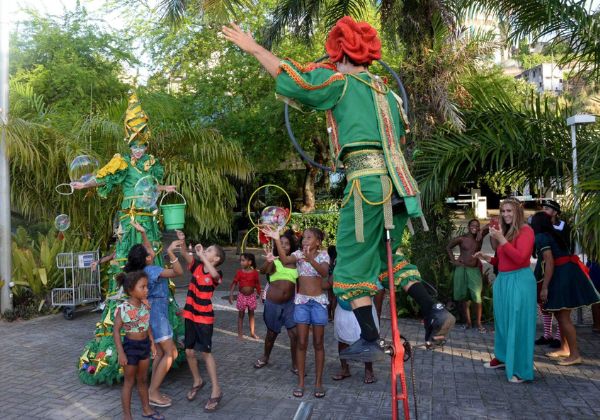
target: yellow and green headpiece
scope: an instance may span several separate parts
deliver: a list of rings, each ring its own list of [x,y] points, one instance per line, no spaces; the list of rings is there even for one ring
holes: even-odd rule
[[[143,110],[140,102],[137,96],[134,92],[129,98],[124,123],[126,138],[125,136],[125,141],[127,141],[129,147],[136,145],[137,146],[145,146],[149,142],[150,132],[148,125],[148,117]]]

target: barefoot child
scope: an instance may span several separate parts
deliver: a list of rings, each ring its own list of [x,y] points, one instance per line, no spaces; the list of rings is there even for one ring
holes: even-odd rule
[[[200,375],[195,351],[201,351],[212,386],[212,392],[204,408],[204,412],[214,412],[218,407],[223,395],[218,382],[215,359],[212,354],[212,341],[214,318],[214,313],[212,305],[212,298],[215,288],[221,283],[222,273],[215,268],[225,261],[225,252],[219,245],[212,245],[205,249],[199,243],[194,248],[199,261],[187,253],[183,253],[192,273],[183,314],[185,321],[185,340],[186,356],[193,378],[193,385],[187,395],[187,399],[191,401],[195,399],[197,393],[205,384]]]
[[[238,310],[238,338],[243,339],[243,320],[246,309],[248,309],[248,313],[250,333],[251,337],[256,339],[260,338],[255,333],[255,321],[254,312],[257,306],[257,293],[260,297],[261,290],[258,271],[256,269],[256,262],[254,254],[250,253],[242,253],[240,257],[240,262],[241,268],[236,273],[230,288],[229,303],[233,304],[233,289],[237,283],[239,289],[236,306]]]
[[[469,330],[472,326],[470,307],[471,302],[475,303],[477,328],[480,333],[485,333],[486,329],[482,325],[481,321],[482,315],[482,300],[481,296],[482,288],[482,279],[481,264],[479,259],[472,257],[475,253],[481,250],[484,236],[488,234],[489,228],[485,227],[483,231],[481,230],[479,220],[473,219],[468,222],[468,232],[463,235],[453,239],[449,243],[446,248],[450,260],[455,266],[453,279],[454,291],[454,300],[460,302],[461,306],[461,310],[466,323],[465,328]],[[460,254],[458,259],[455,259],[453,250],[456,246],[460,246]]]
[[[254,367],[260,369],[267,365],[277,337],[281,331],[282,326],[285,326],[290,340],[291,370],[294,374],[298,374],[296,359],[297,335],[296,323],[293,318],[295,293],[298,274],[295,263],[282,264],[279,255],[289,255],[296,250],[296,235],[289,229],[280,238],[282,254],[278,254],[276,246],[273,253],[266,254],[266,261],[261,269],[261,273],[269,275],[269,282],[266,287],[263,317],[267,331],[264,344],[264,354],[255,362]]]
[[[149,307],[143,303],[148,294],[148,280],[146,275],[142,270],[129,273],[121,273],[116,277],[117,281],[128,295],[129,299],[120,304],[115,311],[113,336],[118,355],[119,364],[124,368],[124,382],[121,395],[124,420],[132,420],[131,407],[131,398],[133,386],[136,382],[142,405],[143,417],[158,420],[165,418],[150,407],[147,377],[150,354],[156,354],[150,324],[150,316]],[[122,343],[121,339],[121,328],[126,332]]]
[[[328,322],[327,306],[328,302],[327,294],[323,292],[323,280],[328,278],[330,261],[328,253],[320,248],[324,235],[320,229],[314,228],[309,228],[304,231],[302,243],[302,250],[298,250],[286,257],[281,246],[279,232],[275,230],[265,230],[265,234],[274,239],[280,255],[280,259],[284,264],[296,262],[299,276],[298,280],[299,286],[295,299],[294,320],[297,325],[298,336],[297,353],[298,377],[298,385],[293,391],[294,397],[302,397],[304,393],[304,375],[309,332],[311,325],[313,332],[313,344],[315,355],[315,362],[316,378],[314,396],[322,399],[325,395],[325,391],[322,385],[322,378],[324,363],[324,329]]]

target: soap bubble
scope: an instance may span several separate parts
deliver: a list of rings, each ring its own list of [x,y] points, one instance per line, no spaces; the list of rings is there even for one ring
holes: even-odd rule
[[[68,215],[64,214],[59,214],[55,219],[55,227],[58,231],[63,232],[70,228],[70,218]]]
[[[93,157],[86,155],[80,155],[73,160],[69,166],[69,177],[72,182],[80,182],[85,183],[95,179],[95,175],[98,169],[99,165],[98,161]]]
[[[262,224],[280,228],[284,227],[287,222],[288,217],[289,213],[288,210],[281,207],[273,206],[268,206],[262,210],[260,218],[260,223]]]
[[[151,209],[156,208],[156,203],[160,194],[158,190],[156,179],[152,176],[146,176],[138,180],[134,188],[135,204],[136,208]]]

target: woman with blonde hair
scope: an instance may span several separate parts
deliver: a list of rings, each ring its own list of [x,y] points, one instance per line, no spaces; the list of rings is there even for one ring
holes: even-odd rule
[[[498,267],[499,273],[493,285],[494,320],[495,330],[494,359],[484,364],[485,368],[495,369],[505,367],[508,382],[518,383],[533,379],[534,344],[536,328],[536,281],[530,266],[530,259],[534,245],[534,232],[526,223],[523,209],[519,201],[509,197],[500,204],[501,222],[500,230],[490,226],[490,236],[498,242],[497,257],[492,257],[479,252],[474,255]]]

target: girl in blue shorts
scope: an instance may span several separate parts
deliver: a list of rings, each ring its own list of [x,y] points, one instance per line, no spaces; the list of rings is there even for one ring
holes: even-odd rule
[[[155,253],[142,226],[135,222],[131,225],[142,235],[143,243],[134,246],[130,249],[124,271],[128,272],[142,270],[146,273],[148,280],[148,302],[150,306],[150,323],[157,346],[156,353],[153,359],[152,376],[149,391],[150,404],[159,407],[169,407],[172,403],[170,397],[161,393],[159,389],[174,360],[178,355],[177,349],[173,339],[173,330],[168,319],[168,303],[169,296],[168,279],[183,275],[183,269],[174,251],[181,247],[182,241],[185,237],[182,232],[177,232],[179,239],[171,243],[167,250],[168,259],[173,268],[167,269],[153,264]]]
[[[302,397],[304,393],[304,378],[306,355],[308,344],[309,327],[313,325],[313,345],[315,353],[316,379],[314,397],[321,398],[325,396],[325,391],[322,385],[322,377],[324,365],[324,329],[328,322],[328,315],[327,311],[328,299],[327,294],[323,292],[323,288],[327,286],[330,259],[328,253],[324,250],[320,250],[324,235],[320,229],[314,228],[309,228],[304,231],[301,250],[297,250],[287,257],[282,248],[278,230],[266,230],[265,234],[274,239],[280,256],[281,261],[284,265],[295,263],[298,271],[298,292],[295,297],[294,320],[297,325],[298,340],[297,349],[298,385],[293,391],[294,397]]]

